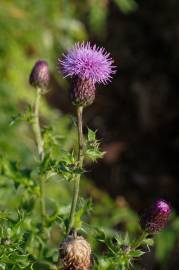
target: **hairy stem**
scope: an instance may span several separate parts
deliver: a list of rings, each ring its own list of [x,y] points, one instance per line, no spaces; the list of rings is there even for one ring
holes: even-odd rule
[[[83,147],[84,149],[83,134],[83,118],[82,120],[83,107],[81,106],[82,107],[77,107],[77,118],[78,136],[78,162],[81,169],[83,166],[84,154]],[[80,182],[80,178],[81,178],[80,174],[78,175],[77,175],[75,180],[74,181],[74,185],[72,202],[71,207],[70,213],[68,226],[67,231],[67,233],[69,233],[73,225],[75,212],[78,199]]]
[[[40,176],[40,207],[42,219],[43,222],[43,224],[46,218],[46,212],[45,201],[44,197],[45,199],[44,186],[44,180],[43,176]]]
[[[41,89],[39,88],[37,88],[37,93],[35,102],[34,115],[34,131],[37,145],[39,157],[40,157],[40,161],[43,161],[44,155],[43,139],[42,138],[40,126],[39,119],[39,109],[41,94]]]
[[[39,88],[37,88],[37,93],[35,102],[34,115],[34,132],[37,146],[38,150],[39,157],[41,162],[43,161],[44,157],[44,145],[41,133],[39,118],[39,109],[41,94],[41,89]],[[40,207],[42,219],[44,222],[46,215],[45,205],[44,194],[44,180],[43,176],[40,176]]]

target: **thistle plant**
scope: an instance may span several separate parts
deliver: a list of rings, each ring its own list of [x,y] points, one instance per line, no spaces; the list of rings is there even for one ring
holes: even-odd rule
[[[86,149],[88,144],[85,143],[83,132],[83,112],[84,108],[92,104],[95,99],[96,89],[96,85],[101,83],[106,84],[110,82],[116,71],[113,61],[109,53],[106,52],[104,48],[99,48],[95,45],[93,46],[89,43],[78,43],[63,56],[59,61],[59,70],[61,70],[65,77],[72,77],[72,86],[70,90],[70,99],[76,110],[78,133],[78,146],[77,161],[80,169],[84,172],[84,159],[87,152]],[[170,207],[164,200],[159,200],[146,215],[145,213],[141,222],[142,229],[141,234],[135,241],[130,240],[126,241],[126,237],[123,238],[118,235],[106,238],[105,233],[100,241],[104,243],[109,250],[107,259],[109,263],[111,257],[110,269],[128,269],[132,266],[134,258],[142,256],[145,252],[143,250],[144,245],[148,247],[153,244],[152,238],[149,235],[159,231],[166,225],[170,212],[171,212]],[[70,269],[77,270],[87,270],[91,269],[91,247],[85,239],[78,236],[75,228],[73,228],[74,224],[74,219],[79,193],[81,174],[77,174],[74,180],[74,186],[73,195],[67,230],[67,236],[60,246],[60,256],[64,270]],[[102,269],[99,262],[95,267],[97,269]],[[115,239],[116,244],[114,246],[112,239]],[[97,142],[97,148],[99,146]]]
[[[83,166],[85,154],[85,149],[83,133],[83,109],[87,106],[91,105],[95,101],[96,84],[102,83],[106,84],[111,81],[112,76],[115,72],[115,68],[113,65],[113,61],[109,53],[106,52],[104,48],[100,48],[95,45],[93,46],[89,43],[77,43],[73,48],[69,50],[67,54],[63,56],[62,60],[59,60],[60,68],[65,76],[66,77],[72,77],[73,83],[70,93],[71,102],[75,106],[77,118],[78,136],[78,150],[77,159],[79,166],[79,168],[83,170]],[[81,241],[74,237],[72,244],[66,240],[61,246],[64,247],[69,254],[64,253],[66,258],[67,256],[68,261],[65,260],[65,264],[64,269],[73,269],[86,270],[90,269],[91,264],[89,263],[90,259],[90,252],[85,252],[86,256],[83,261],[75,259],[79,256],[79,247],[81,244],[81,250],[86,249],[84,242],[86,240]],[[69,234],[74,224],[74,217],[78,199],[79,193],[80,183],[80,179],[81,175],[79,174],[74,180],[74,187],[70,213],[67,230],[67,234]],[[78,249],[74,248],[68,250],[65,243],[69,243],[69,245],[76,245],[76,242],[79,242]],[[63,255],[63,248],[61,249]]]
[[[120,270],[127,270],[134,269],[134,263],[136,259],[144,255],[145,253],[150,251],[150,247],[154,245],[154,238],[155,234],[159,232],[166,227],[171,211],[171,207],[169,203],[162,199],[158,199],[150,208],[145,211],[140,220],[141,229],[139,234],[137,238],[133,239],[128,233],[113,233],[109,235],[102,230],[97,230],[97,238],[99,242],[103,244],[106,248],[106,252],[102,259],[100,255],[94,267],[95,270],[107,270],[111,269]]]
[[[166,201],[160,198],[142,215],[139,223],[135,212],[127,207],[123,209],[116,208],[116,203],[106,195],[97,190],[98,207],[94,206],[91,200],[79,198],[81,178],[85,172],[85,159],[93,162],[102,157],[104,153],[100,150],[100,140],[96,140],[96,132],[88,128],[86,137],[83,133],[83,111],[95,101],[96,89],[99,84],[108,84],[116,72],[116,68],[110,55],[105,49],[84,42],[77,44],[58,60],[58,69],[63,76],[72,78],[72,86],[69,93],[70,99],[75,109],[77,122],[75,129],[78,138],[77,151],[73,151],[76,136],[68,149],[64,149],[64,138],[69,136],[69,126],[67,125],[65,136],[57,135],[51,126],[42,127],[41,121],[41,100],[48,90],[50,77],[47,61],[41,60],[36,62],[30,74],[29,81],[36,94],[34,106],[29,106],[26,111],[12,118],[11,125],[21,119],[31,125],[38,156],[26,167],[22,166],[16,161],[8,159],[4,156],[0,156],[0,182],[2,193],[11,195],[16,205],[12,212],[0,211],[1,228],[0,233],[0,270],[18,270],[22,269],[33,270],[55,270],[59,269],[68,270],[126,270],[133,269],[135,261],[145,253],[149,251],[154,242],[156,234],[166,227],[171,211],[171,205]],[[54,189],[61,190],[63,181],[68,185],[73,185],[72,198],[68,197],[70,204],[59,202],[57,197],[49,198],[45,186],[49,179],[57,182]],[[6,209],[10,200],[6,198],[5,205],[1,199],[1,209]],[[120,222],[127,224],[124,230],[119,231],[117,226]],[[133,227],[133,235],[129,234],[131,223]],[[56,117],[58,123],[63,121]],[[51,238],[55,238],[54,244]],[[53,207],[49,206],[53,202]]]
[[[30,84],[36,89],[36,97],[34,109],[33,129],[34,131],[40,162],[41,163],[43,162],[45,154],[44,151],[44,144],[41,132],[39,117],[39,112],[40,102],[41,96],[47,92],[47,90],[49,83],[50,78],[49,73],[48,66],[47,62],[43,60],[38,60],[35,64],[31,72],[29,79]],[[42,220],[45,222],[46,214],[45,205],[44,192],[45,194],[44,187],[44,175],[39,175],[40,187],[40,204]]]

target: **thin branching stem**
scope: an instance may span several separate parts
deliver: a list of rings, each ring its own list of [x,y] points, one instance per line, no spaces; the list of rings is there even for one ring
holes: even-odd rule
[[[36,92],[37,92],[36,96],[34,112],[34,131],[37,147],[40,160],[40,162],[43,162],[44,156],[44,144],[41,132],[39,117],[39,112],[41,93],[41,89],[39,88],[38,87]],[[44,196],[44,178],[41,174],[40,177],[40,207],[42,219],[44,222],[46,215],[45,203]]]
[[[141,246],[143,242],[143,241],[148,235],[148,233],[144,231],[143,231],[141,235],[138,240],[135,241],[132,247],[135,249]]]
[[[84,149],[83,131],[83,120],[82,116],[83,112],[83,107],[81,106],[79,107],[77,107],[77,118],[78,136],[78,163],[80,168],[82,169],[83,167],[84,154],[83,147]],[[78,174],[75,179],[74,182],[73,196],[72,201],[70,213],[68,225],[67,232],[68,234],[73,226],[75,211],[76,211],[76,207],[78,199],[79,193],[80,180],[81,176],[82,175]]]

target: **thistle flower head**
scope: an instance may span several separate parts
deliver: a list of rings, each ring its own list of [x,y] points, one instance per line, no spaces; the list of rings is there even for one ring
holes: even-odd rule
[[[165,200],[159,199],[161,200],[157,200],[153,206],[144,214],[141,220],[141,225],[144,230],[149,233],[154,233],[159,231],[163,229],[166,225],[168,221],[169,216],[171,212],[171,208],[169,204]]]
[[[48,86],[50,78],[48,67],[48,63],[47,62],[43,60],[40,60],[36,62],[32,70],[29,78],[29,82],[32,86],[37,88],[38,87],[42,89],[44,93],[45,90]]]
[[[116,73],[115,66],[113,65],[113,61],[109,53],[106,52],[104,48],[100,48],[95,45],[91,46],[90,42],[84,43],[77,43],[73,48],[69,50],[67,54],[63,56],[62,60],[59,59],[59,65],[65,77],[69,77],[73,78],[73,87],[70,92],[70,96],[72,103],[76,106],[82,106],[84,107],[92,104],[95,98],[96,87],[95,86],[96,83],[101,83],[106,84],[111,81],[113,73]]]
[[[63,58],[62,60],[59,60],[62,70],[65,76],[76,77],[76,76],[82,79],[89,79],[91,80],[95,83],[101,83],[105,84],[109,82],[111,80],[112,76],[115,72],[115,66],[113,66],[113,61],[109,53],[106,52],[104,48],[100,48],[95,45],[91,46],[90,42],[85,43],[83,42],[82,44],[78,43],[71,49],[68,52]]]

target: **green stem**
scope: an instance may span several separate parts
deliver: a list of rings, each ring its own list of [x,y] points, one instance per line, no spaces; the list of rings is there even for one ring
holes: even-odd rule
[[[43,224],[46,218],[46,212],[45,201],[44,197],[45,199],[45,194],[44,189],[45,191],[44,186],[44,180],[43,176],[40,176],[40,207],[42,219],[43,222]]]
[[[44,152],[43,141],[41,133],[40,125],[39,120],[39,109],[41,94],[41,89],[39,88],[37,88],[37,92],[35,104],[34,115],[34,131],[36,139],[37,146],[40,159],[40,161],[43,161],[44,157]]]
[[[83,122],[82,117],[83,111],[83,107],[77,107],[77,117],[78,135],[78,162],[81,169],[83,166],[84,154],[83,147],[84,149],[83,134]],[[67,233],[69,233],[73,225],[75,212],[78,199],[80,182],[81,174],[77,175],[75,180],[74,181],[74,185],[72,202],[71,207],[70,213],[68,226],[67,231]]]
[[[44,156],[44,145],[41,133],[40,123],[39,118],[39,109],[41,94],[41,89],[39,88],[37,88],[37,93],[35,102],[34,115],[34,132],[36,140],[36,142],[38,150],[39,157],[41,162],[43,162]],[[45,205],[44,194],[44,180],[43,176],[40,176],[40,206],[41,214],[43,222],[44,222],[46,215]]]

